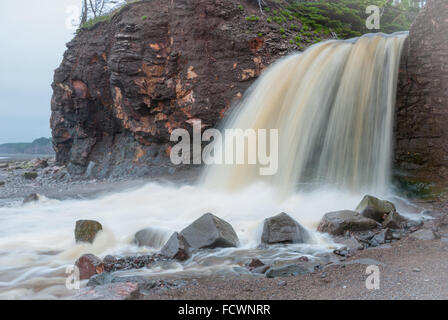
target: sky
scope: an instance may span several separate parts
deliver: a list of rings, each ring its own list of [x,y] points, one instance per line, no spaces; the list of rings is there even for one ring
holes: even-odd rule
[[[63,54],[66,49],[65,44],[74,37],[74,29],[70,27],[70,23],[80,10],[81,0],[0,0],[0,7],[0,144],[12,142],[30,142],[37,138],[51,136],[49,120],[51,112],[50,107],[52,92],[51,87],[54,71],[62,61]]]

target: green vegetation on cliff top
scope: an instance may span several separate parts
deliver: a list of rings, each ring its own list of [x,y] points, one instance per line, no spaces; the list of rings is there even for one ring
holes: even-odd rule
[[[290,0],[266,0],[263,7],[264,15],[267,16],[268,22],[274,22],[283,25],[296,21],[302,24],[302,31],[312,30],[316,33],[327,34],[334,32],[342,39],[356,37],[366,33],[379,31],[387,33],[408,30],[413,20],[419,12],[421,1],[415,0],[402,0],[397,5],[391,0],[316,0],[312,1]],[[368,30],[366,27],[366,19],[370,15],[366,13],[366,8],[371,5],[375,5],[381,8],[380,30]],[[110,21],[111,18],[127,6],[136,2],[143,2],[144,0],[129,2],[107,14],[91,19],[84,24],[80,26],[80,29],[90,29],[102,22]],[[252,15],[245,18],[249,21],[258,21],[261,17]],[[241,4],[247,4],[247,1],[242,1],[238,8],[242,11],[246,8]],[[143,21],[147,19],[142,18]]]
[[[268,7],[264,9],[265,13],[268,17],[269,21],[273,21],[281,25],[287,25],[294,21],[299,21],[302,25],[302,31],[307,31],[311,30],[316,33],[327,34],[333,32],[337,34],[338,38],[345,39],[359,36],[366,33],[375,32],[393,33],[393,32],[409,30],[410,25],[420,10],[420,1],[404,0],[397,4],[390,0],[328,0],[302,1],[291,1],[276,0],[276,9]],[[366,13],[366,8],[371,5],[375,5],[379,7],[381,11],[380,24],[380,30],[369,30],[366,26],[366,19],[370,14]]]

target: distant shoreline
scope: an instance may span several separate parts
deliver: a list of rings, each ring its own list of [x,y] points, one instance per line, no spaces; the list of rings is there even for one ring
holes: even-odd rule
[[[54,158],[56,154],[0,154],[0,162],[9,162],[20,161],[31,160],[37,158],[43,158],[45,159],[50,158]]]

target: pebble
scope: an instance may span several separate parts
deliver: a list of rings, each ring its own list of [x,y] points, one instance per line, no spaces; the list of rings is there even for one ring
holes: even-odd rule
[[[278,286],[283,287],[287,285],[287,282],[282,280],[283,281],[279,281],[277,284]]]
[[[415,272],[419,272],[422,271],[418,268],[415,268],[411,271]]]

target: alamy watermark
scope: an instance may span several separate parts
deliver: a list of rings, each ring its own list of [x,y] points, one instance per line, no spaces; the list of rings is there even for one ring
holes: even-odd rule
[[[80,288],[80,271],[78,267],[76,266],[67,266],[66,271],[67,272],[65,272],[68,276],[65,283],[67,289],[70,290],[79,290]]]
[[[374,30],[372,29],[379,30],[380,28],[381,11],[378,6],[374,5],[371,5],[366,8],[366,14],[370,15],[366,18],[366,28],[369,30]]]
[[[366,288],[369,290],[379,290],[380,288],[380,270],[378,266],[376,265],[369,265],[366,269],[366,273],[368,276],[365,282]]]
[[[178,143],[171,149],[170,156],[171,162],[176,165],[184,164],[229,165],[242,165],[246,164],[259,166],[259,174],[263,176],[275,175],[278,170],[278,129],[272,129],[268,130],[264,129],[227,129],[222,133],[216,129],[207,129],[202,134],[202,122],[199,120],[193,122],[193,137],[190,136],[190,132],[185,129],[177,129],[172,132],[170,140]],[[210,142],[204,147],[203,142]]]

